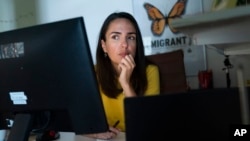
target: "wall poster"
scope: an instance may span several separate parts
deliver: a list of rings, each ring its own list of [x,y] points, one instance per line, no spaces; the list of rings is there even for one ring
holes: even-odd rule
[[[168,24],[172,19],[176,18],[180,18],[186,15],[191,15],[199,13],[202,13],[202,0],[133,0],[133,12],[136,19],[140,27],[141,33],[142,31],[143,40],[145,48],[145,54],[148,55],[167,52],[173,51],[181,48],[184,52],[184,59],[185,65],[186,75],[189,76],[197,75],[199,70],[203,70],[206,69],[205,50],[204,46],[197,46],[191,45],[191,39],[186,35],[175,29]]]

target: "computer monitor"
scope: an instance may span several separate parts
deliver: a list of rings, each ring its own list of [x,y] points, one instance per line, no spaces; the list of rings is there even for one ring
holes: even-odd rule
[[[29,132],[36,128],[47,128],[54,129],[58,131],[70,131],[79,134],[84,134],[101,132],[109,130],[99,90],[85,27],[83,17],[77,17],[75,18],[49,23],[37,25],[33,26],[0,33],[0,115],[2,119],[1,126],[2,129],[10,128],[10,138],[14,137],[14,133],[18,135],[15,141],[19,141],[22,133],[26,141]],[[45,121],[46,125],[44,124],[39,127],[40,122],[37,122],[41,115],[44,115],[50,121]],[[11,128],[9,123],[13,117],[14,123]]]
[[[229,139],[233,139],[234,127],[244,125],[242,118],[241,102],[238,88],[217,88],[211,89],[194,90],[187,92],[171,94],[165,94],[154,96],[125,98],[125,111],[126,139],[127,141],[158,140],[196,140],[223,140],[228,141]],[[247,100],[249,101],[250,96]]]

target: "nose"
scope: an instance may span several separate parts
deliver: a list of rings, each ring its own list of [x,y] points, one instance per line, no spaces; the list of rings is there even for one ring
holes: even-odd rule
[[[127,39],[123,39],[121,43],[121,44],[123,48],[127,48],[128,47],[128,43]]]

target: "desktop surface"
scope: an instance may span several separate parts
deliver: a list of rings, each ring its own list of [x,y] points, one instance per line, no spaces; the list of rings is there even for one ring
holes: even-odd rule
[[[124,132],[120,132],[117,136],[117,137],[111,140],[103,140],[95,139],[80,135],[75,135],[74,133],[70,132],[60,132],[60,138],[57,140],[54,141],[126,141],[125,137],[125,133]],[[31,136],[29,139],[29,141],[37,141],[35,140],[36,138],[35,136]]]

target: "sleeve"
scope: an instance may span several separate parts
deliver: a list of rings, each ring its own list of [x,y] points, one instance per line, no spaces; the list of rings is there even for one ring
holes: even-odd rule
[[[160,85],[159,70],[157,66],[155,65],[149,65],[147,68],[147,72],[148,88],[146,90],[145,95],[147,96],[152,95],[156,95],[160,94]]]

